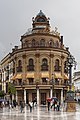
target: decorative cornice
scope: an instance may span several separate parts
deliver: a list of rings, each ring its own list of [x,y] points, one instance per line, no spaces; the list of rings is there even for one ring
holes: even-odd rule
[[[36,53],[35,55],[38,59],[40,57],[40,53]]]
[[[53,58],[54,56],[54,54],[50,54],[50,57]]]
[[[26,58],[26,54],[24,54],[22,56],[24,60]]]
[[[61,57],[63,60],[65,58],[62,54]]]

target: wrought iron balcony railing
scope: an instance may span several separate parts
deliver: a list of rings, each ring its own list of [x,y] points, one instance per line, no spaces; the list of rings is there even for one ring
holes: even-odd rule
[[[22,66],[20,66],[16,68],[17,72],[22,72]]]
[[[28,65],[27,67],[27,71],[34,71],[34,65]]]

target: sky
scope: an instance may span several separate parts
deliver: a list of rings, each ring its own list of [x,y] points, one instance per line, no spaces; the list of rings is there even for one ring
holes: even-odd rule
[[[38,14],[41,9],[45,15],[50,18],[51,29],[52,27],[53,31],[56,26],[58,28],[58,32],[62,35],[64,40],[63,40],[65,47],[69,47],[69,49],[72,54],[75,58],[77,62],[77,67],[76,71],[80,70],[80,0],[0,0],[0,60],[10,52],[15,45],[20,45],[20,41],[21,35],[25,34],[28,28],[32,28],[32,17],[34,17]]]

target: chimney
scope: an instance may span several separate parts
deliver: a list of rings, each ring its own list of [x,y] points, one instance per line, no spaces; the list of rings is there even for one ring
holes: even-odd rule
[[[63,36],[61,36],[60,42],[61,40],[61,45],[63,45]]]

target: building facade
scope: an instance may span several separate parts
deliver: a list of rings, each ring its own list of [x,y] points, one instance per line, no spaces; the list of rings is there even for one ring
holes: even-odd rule
[[[76,89],[74,89],[75,93],[75,99],[80,102],[80,71],[76,71],[78,72],[74,72],[73,77],[74,88]]]
[[[20,40],[21,42],[21,46],[15,46],[12,50],[12,52],[10,53],[5,57],[1,60],[1,70],[2,90],[4,90],[7,95],[8,89],[8,83],[11,82],[16,88],[16,93],[15,98],[17,102],[24,99],[25,103],[28,103],[28,101],[33,101],[36,97],[37,99],[37,104],[46,104],[47,102],[47,98],[50,97],[56,96],[62,103],[65,98],[65,97],[68,87],[68,70],[66,65],[67,61],[67,58],[70,53],[67,47],[64,47],[63,40],[63,36],[60,36],[60,32],[59,34],[56,27],[54,31],[53,29],[51,32],[50,25],[50,19],[46,17],[44,13],[40,10],[40,12],[36,15],[37,16],[32,18],[32,29],[28,29],[28,31],[23,35],[22,35]]]

